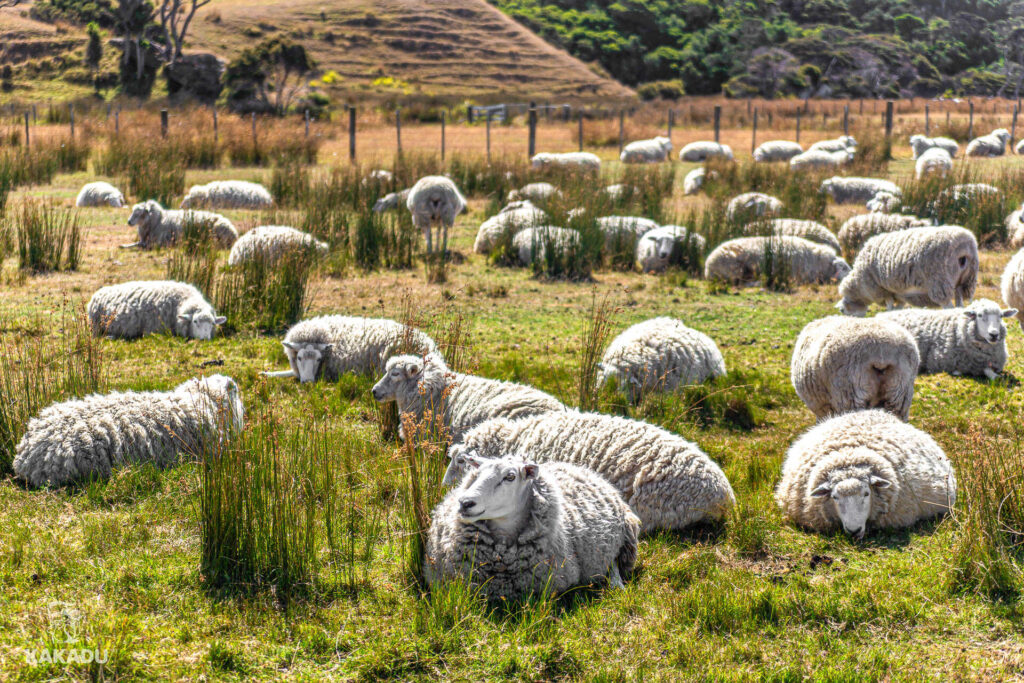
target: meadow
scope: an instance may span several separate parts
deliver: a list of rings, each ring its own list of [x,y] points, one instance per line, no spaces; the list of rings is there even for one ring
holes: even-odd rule
[[[445,161],[437,155],[437,125],[404,126],[401,157],[387,115],[361,119],[357,164],[351,164],[340,124],[316,124],[307,139],[298,120],[261,121],[254,146],[248,121],[223,119],[215,144],[203,109],[173,115],[168,138],[161,141],[155,112],[122,113],[118,137],[101,112],[79,122],[75,142],[66,137],[66,121],[36,127],[28,155],[16,138],[17,118],[0,123],[0,208],[5,206],[0,251],[0,680],[563,680],[827,681],[1012,680],[1024,672],[1024,498],[1018,489],[1024,473],[1019,424],[1024,333],[1009,325],[1007,370],[993,383],[938,374],[918,377],[910,423],[932,435],[955,464],[960,496],[951,516],[904,530],[872,533],[863,541],[810,533],[784,522],[772,497],[787,447],[815,421],[789,384],[792,343],[807,322],[834,313],[835,285],[794,287],[782,278],[744,289],[703,281],[698,262],[657,275],[636,273],[624,254],[587,252],[575,262],[517,269],[471,251],[478,224],[498,210],[507,191],[539,176],[528,169],[522,125],[493,126],[491,163],[481,152],[482,126],[449,126]],[[725,523],[643,538],[637,572],[622,591],[581,591],[493,609],[464,585],[426,592],[415,574],[425,514],[439,498],[444,448],[430,438],[404,447],[396,440],[394,415],[372,401],[373,376],[303,385],[258,374],[287,367],[279,338],[291,320],[327,313],[388,317],[415,325],[434,336],[455,370],[535,385],[568,404],[648,420],[692,440],[724,468],[739,502]],[[169,389],[188,378],[217,371],[241,385],[248,426],[237,442],[167,470],[126,466],[110,478],[55,490],[30,490],[10,476],[10,457],[28,416],[51,401],[92,391]],[[331,243],[330,257],[283,275],[263,274],[257,289],[225,268],[225,255],[199,245],[148,252],[119,250],[135,238],[125,209],[73,209],[75,193],[88,180],[109,179],[130,197],[176,198],[190,185],[222,177],[261,181],[279,198],[273,212],[223,211],[241,230],[268,223],[296,225]],[[835,230],[860,206],[834,206],[815,194],[820,176],[800,177],[749,163],[749,131],[739,107],[724,122],[722,140],[734,145],[740,162],[698,196],[683,197],[682,179],[693,163],[624,168],[617,160],[618,120],[586,122],[585,146],[605,159],[600,186],[627,181],[639,190],[617,204],[601,198],[593,179],[553,176],[571,205],[696,227],[713,246],[741,229],[724,221],[724,202],[737,193],[757,188],[783,198],[786,216],[815,218]],[[661,315],[674,316],[716,340],[730,372],[723,378],[629,406],[617,394],[592,390],[593,354],[628,325]],[[854,121],[861,152],[850,173],[891,177],[917,198],[964,180],[992,182],[1004,191],[1005,203],[957,216],[979,236],[983,251],[977,296],[999,301],[999,278],[1012,253],[1003,242],[1002,217],[1024,200],[1024,164],[1014,157],[965,163],[947,180],[915,184],[906,138],[922,121],[909,111],[889,146],[873,116]],[[229,314],[227,332],[205,343],[158,335],[131,342],[91,338],[81,314],[86,300],[102,285],[174,274],[199,285]],[[429,273],[418,255],[422,242],[403,213],[370,216],[375,197],[440,169],[450,172],[470,201],[449,239],[453,258],[442,273]],[[541,122],[537,150],[575,150],[575,123]],[[627,140],[663,131],[661,113],[650,111],[629,119]],[[102,653],[103,662],[49,661],[41,653],[78,648]],[[675,146],[709,136],[707,124],[679,117]],[[364,185],[359,181],[378,166],[396,171],[394,186]],[[834,119],[804,128],[804,144],[837,134]],[[762,139],[790,138],[789,121],[779,114]],[[1002,111],[975,119],[979,131],[1010,123]],[[22,238],[27,225],[48,236]]]

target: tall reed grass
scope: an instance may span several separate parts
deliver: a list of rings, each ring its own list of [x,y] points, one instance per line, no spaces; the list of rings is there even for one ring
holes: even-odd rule
[[[582,411],[592,411],[598,409],[599,397],[599,389],[597,385],[597,367],[615,326],[615,320],[618,310],[607,293],[599,300],[596,289],[592,294],[591,306],[585,321],[585,325],[581,340],[580,363],[577,373],[578,408]]]
[[[22,203],[15,218],[17,224],[16,237],[19,268],[35,273],[77,270],[81,260],[83,245],[83,232],[77,212],[66,210],[51,202],[29,200]]]
[[[218,277],[213,290],[213,300],[216,310],[227,318],[226,328],[228,332],[243,330],[265,332],[279,332],[302,319],[311,295],[310,287],[312,274],[319,257],[314,249],[288,253],[275,260],[256,258],[228,268]]]

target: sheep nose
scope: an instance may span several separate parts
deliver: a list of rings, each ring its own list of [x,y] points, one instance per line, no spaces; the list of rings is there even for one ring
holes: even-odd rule
[[[469,499],[460,499],[460,509],[465,512],[470,510],[476,506],[476,501]]]
[[[855,529],[847,529],[847,532],[852,536],[858,539],[862,538],[865,530],[863,525]]]
[[[1000,335],[996,332],[991,332],[990,331],[989,336],[992,341],[996,341]]]

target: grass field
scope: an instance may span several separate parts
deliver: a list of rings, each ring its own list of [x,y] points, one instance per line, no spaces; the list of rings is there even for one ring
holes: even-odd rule
[[[1011,357],[1005,376],[991,383],[942,375],[919,377],[910,422],[933,436],[955,463],[962,493],[952,516],[904,531],[874,533],[863,542],[802,531],[784,522],[772,498],[785,450],[815,420],[789,385],[789,363],[794,339],[807,322],[834,312],[835,286],[807,286],[787,292],[714,286],[678,270],[655,276],[602,268],[587,282],[539,280],[523,269],[499,267],[471,251],[474,237],[494,198],[476,193],[456,225],[452,248],[465,258],[450,267],[444,284],[428,284],[422,267],[369,271],[334,261],[314,275],[307,312],[412,318],[439,339],[459,345],[469,371],[532,384],[576,406],[581,355],[594,303],[607,300],[614,333],[652,316],[672,315],[715,339],[731,372],[723,379],[633,408],[604,393],[598,408],[658,423],[695,442],[723,468],[737,493],[738,508],[723,525],[643,538],[637,573],[622,591],[580,593],[493,612],[462,587],[424,594],[409,575],[408,455],[381,434],[382,415],[369,394],[372,376],[307,385],[257,376],[286,366],[278,336],[243,331],[205,343],[155,335],[135,342],[98,340],[104,384],[113,389],[167,389],[199,373],[223,372],[240,382],[250,425],[244,442],[254,464],[273,446],[285,469],[311,455],[338,478],[330,506],[343,517],[348,551],[339,552],[313,532],[317,569],[300,587],[286,585],[278,575],[256,577],[247,585],[211,585],[202,564],[204,465],[194,461],[163,472],[143,466],[121,469],[109,480],[58,490],[28,490],[9,477],[0,480],[0,680],[167,680],[332,679],[822,681],[1012,680],[1024,677],[1024,585],[1019,498],[993,502],[989,493],[1018,486],[1024,469],[1019,426],[1024,336],[1014,322],[1006,339]],[[68,318],[100,286],[132,279],[161,279],[173,251],[135,252],[116,247],[135,238],[124,209],[82,209],[85,245],[78,271],[33,275],[18,271],[14,256],[3,262],[0,331],[9,359],[15,346],[43,350],[42,364],[59,364],[63,340],[74,333]],[[21,187],[10,196],[9,217],[23,202],[49,196],[67,208],[93,171],[57,174],[50,185]],[[999,300],[998,279],[1012,252],[997,244],[984,248],[977,296]],[[676,162],[675,187],[662,209],[677,220],[709,206],[706,196],[683,198],[681,180],[691,165]],[[185,185],[217,178],[271,179],[272,170],[252,167],[188,170]],[[41,650],[73,647],[104,652],[104,664],[39,662]],[[367,132],[364,160],[390,161],[389,130],[382,125]],[[1021,163],[1011,158],[977,164],[1010,184],[1021,177]],[[912,171],[907,148],[898,145],[887,173],[903,182]],[[543,146],[572,148],[571,127],[542,131]],[[321,165],[342,163],[345,140],[338,138],[320,148]],[[226,211],[242,230],[269,219],[255,212]],[[827,206],[825,221],[834,229],[859,208]],[[523,130],[503,127],[501,150],[518,151]],[[408,132],[411,148],[429,149],[433,127]],[[451,134],[471,148],[479,128]],[[1022,200],[1020,184],[1006,187],[1012,204]],[[704,135],[686,128],[679,141]],[[606,163],[608,180],[622,169]]]

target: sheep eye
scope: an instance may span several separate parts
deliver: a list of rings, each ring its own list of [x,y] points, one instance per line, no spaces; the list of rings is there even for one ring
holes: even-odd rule
[[[864,497],[868,497],[869,495],[868,491],[867,493],[866,491],[863,495]]]
[[[505,481],[507,481],[511,482],[515,480],[515,474],[513,473],[508,473],[504,478]]]

